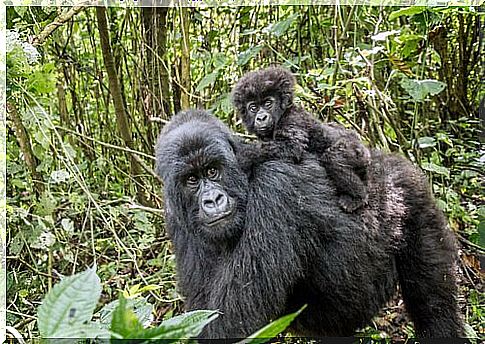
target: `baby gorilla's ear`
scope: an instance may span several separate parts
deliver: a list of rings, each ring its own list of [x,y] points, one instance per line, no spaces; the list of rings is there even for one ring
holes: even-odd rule
[[[279,91],[281,99],[281,108],[284,110],[290,107],[293,103],[293,87],[294,87],[293,83],[289,80],[283,80],[280,84],[280,89]]]
[[[291,72],[287,70],[280,70],[279,73],[278,83],[275,87],[279,93],[281,98],[281,107],[283,111],[290,107],[293,103],[295,79]]]

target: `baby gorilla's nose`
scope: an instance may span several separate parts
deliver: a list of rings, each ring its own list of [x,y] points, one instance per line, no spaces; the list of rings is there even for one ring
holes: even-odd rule
[[[266,112],[261,112],[257,114],[255,120],[258,124],[263,124],[267,122],[268,118],[268,113]]]

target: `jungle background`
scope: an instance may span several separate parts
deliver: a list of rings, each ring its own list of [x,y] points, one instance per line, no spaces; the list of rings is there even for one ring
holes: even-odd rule
[[[357,131],[369,146],[404,155],[422,168],[428,176],[439,206],[445,211],[460,248],[460,303],[465,319],[477,336],[485,337],[485,295],[483,289],[485,234],[483,122],[478,118],[480,103],[484,103],[483,7],[274,6],[191,8],[112,8],[79,6],[70,8],[38,7],[7,7],[7,322],[25,338],[38,337],[37,309],[45,294],[61,279],[95,265],[103,286],[94,319],[102,318],[100,308],[116,299],[121,291],[139,304],[151,325],[182,311],[182,300],[177,293],[173,254],[164,228],[162,184],[154,172],[153,148],[159,131],[175,112],[191,107],[207,108],[244,136],[244,132],[228,98],[233,84],[247,71],[278,63],[291,69],[297,77],[297,101],[323,121],[337,121]],[[378,338],[408,338],[414,334],[399,295],[361,334]]]

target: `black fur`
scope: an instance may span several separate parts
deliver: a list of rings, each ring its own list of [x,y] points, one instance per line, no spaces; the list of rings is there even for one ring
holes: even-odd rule
[[[218,309],[223,314],[203,330],[202,338],[241,338],[249,335],[272,320],[308,304],[307,308],[292,324],[292,333],[308,336],[351,336],[355,330],[364,326],[395,293],[399,281],[406,306],[415,324],[418,337],[456,337],[462,335],[462,324],[456,301],[455,262],[455,248],[453,238],[428,189],[426,179],[403,159],[374,153],[368,172],[369,204],[359,213],[344,213],[336,204],[336,192],[319,163],[311,159],[304,159],[298,164],[274,160],[255,165],[250,178],[241,169],[237,158],[248,146],[234,140],[229,131],[219,120],[201,111],[188,111],[174,117],[161,134],[156,147],[157,169],[164,180],[167,229],[175,248],[179,287],[186,300],[187,310],[202,309]],[[222,224],[207,228],[201,221],[199,198],[184,182],[184,176],[205,166],[208,161],[217,162],[220,170],[217,182],[236,203],[232,217]]]
[[[296,161],[301,160],[305,152],[316,154],[334,182],[339,191],[342,195],[339,201],[344,210],[351,212],[365,204],[367,198],[366,187],[366,170],[370,160],[369,150],[361,143],[356,133],[336,124],[324,124],[319,122],[309,113],[302,108],[293,104],[295,77],[287,70],[276,66],[248,73],[239,80],[232,93],[233,102],[248,131],[256,135],[265,142],[260,150],[259,162],[274,159],[288,159]],[[265,120],[257,126],[261,115]],[[250,106],[254,106],[254,112],[250,111]]]

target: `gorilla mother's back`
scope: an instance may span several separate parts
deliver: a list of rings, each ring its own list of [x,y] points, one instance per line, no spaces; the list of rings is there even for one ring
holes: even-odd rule
[[[222,313],[218,319],[207,326],[202,335],[206,338],[239,338],[247,336],[270,321],[308,303],[307,309],[293,323],[294,332],[309,336],[347,336],[366,324],[392,296],[400,282],[407,308],[415,324],[417,337],[457,337],[462,335],[462,325],[456,302],[456,285],[454,272],[455,248],[442,214],[436,207],[423,178],[403,159],[375,154],[370,177],[369,206],[360,213],[344,214],[336,204],[337,196],[323,169],[316,161],[308,160],[296,165],[281,161],[270,161],[255,166],[249,174],[241,169],[237,159],[249,146],[237,141],[220,121],[202,111],[188,111],[176,116],[162,133],[156,148],[157,170],[164,180],[167,228],[175,247],[180,292],[185,296],[187,309],[219,309]]]

